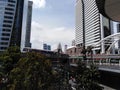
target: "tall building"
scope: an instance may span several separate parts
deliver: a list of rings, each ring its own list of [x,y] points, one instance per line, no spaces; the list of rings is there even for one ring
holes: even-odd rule
[[[76,38],[76,45],[81,46],[83,46],[83,33],[85,33],[85,38],[84,36],[85,42],[85,46],[87,47],[93,45],[98,42],[103,38],[111,34],[110,31],[111,33],[109,26],[109,20],[101,15],[99,12],[96,2],[96,0],[77,0],[76,3],[76,36],[75,34]],[[94,51],[97,53],[104,52],[101,50],[105,48],[103,47],[102,47],[100,43],[99,43],[95,49],[94,47]]]
[[[14,0],[18,3],[16,3],[16,8],[14,21],[13,26],[11,33],[10,46],[15,46],[16,45],[20,47],[21,41],[21,36],[22,30],[21,32],[22,28],[22,23],[23,15],[23,11],[24,7],[23,9],[24,4],[24,0]]]
[[[26,29],[26,33],[25,37],[26,35],[25,40],[25,47],[30,47],[31,48],[30,38],[31,34],[31,26],[32,12],[32,7],[33,3],[34,2],[30,1],[28,3],[28,7],[27,18],[27,22]]]
[[[46,44],[43,44],[43,50],[47,50],[50,51],[51,50],[51,46]]]
[[[120,33],[120,23],[118,23],[117,26],[117,33]],[[120,53],[120,41],[119,39],[118,43],[119,55]]]
[[[72,46],[75,46],[76,45],[76,41],[74,40],[72,40]]]
[[[120,39],[118,42],[118,54],[120,54]],[[117,32],[120,33],[120,23],[118,23],[117,26],[118,27]]]
[[[76,32],[75,33],[75,37],[76,45],[78,45],[78,44],[82,46],[83,42],[83,15],[82,2],[81,0],[77,0],[76,3],[76,22],[75,26],[76,24],[75,28]]]
[[[0,0],[0,51],[4,51],[5,50],[10,46],[18,46],[22,48],[24,47],[25,38],[26,28],[26,23],[28,4],[28,0]]]
[[[100,15],[98,10],[96,4],[95,0],[88,0],[90,1],[86,0],[77,0],[76,5],[76,44],[78,44],[82,45],[83,43],[83,30],[84,28],[85,36],[85,45],[88,46],[92,45],[92,44],[97,42],[100,41]],[[84,21],[84,26],[83,24]]]
[[[111,24],[111,21],[107,18],[100,14],[100,23],[101,29],[100,27],[101,36],[101,40],[110,35],[111,35],[111,34],[113,31],[112,32],[113,28],[112,30],[113,24]],[[109,45],[105,43],[107,42],[102,41],[104,42],[100,43],[101,47],[101,53],[105,53],[106,49],[107,50],[109,46]],[[110,42],[110,41],[109,40],[109,42]],[[112,42],[112,41],[111,40],[111,42]]]
[[[5,50],[9,47],[11,39],[12,33],[10,32],[12,32],[15,20],[15,15],[16,17],[15,13],[16,14],[17,1],[15,0],[0,0],[0,51],[4,51]]]

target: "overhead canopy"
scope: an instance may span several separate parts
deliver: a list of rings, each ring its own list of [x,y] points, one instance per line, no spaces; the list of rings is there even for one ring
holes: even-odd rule
[[[96,2],[100,12],[101,13],[105,16],[115,21],[119,21],[120,23],[120,0],[96,0]]]

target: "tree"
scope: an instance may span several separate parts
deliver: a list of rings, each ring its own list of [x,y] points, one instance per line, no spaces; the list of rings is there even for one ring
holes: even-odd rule
[[[92,61],[93,59],[93,50],[92,52],[93,46],[88,46],[86,50],[89,56],[89,53]],[[92,62],[93,64],[93,61]]]
[[[12,47],[10,47],[0,55],[0,62],[2,67],[1,70],[2,68],[1,72],[2,70],[4,74],[9,74],[10,71],[14,68],[16,64],[19,60],[21,56],[20,48],[16,46]]]
[[[88,54],[92,54],[93,52],[92,53],[93,46],[88,46],[86,50],[88,53]]]
[[[81,61],[78,63],[78,68],[77,66],[75,73],[76,71],[76,76],[77,84],[79,89],[92,90],[101,90],[103,89],[99,86],[98,82],[99,76],[100,78],[99,73],[97,67],[93,65],[90,65],[90,67],[88,69],[85,63]]]
[[[52,78],[52,73],[51,62],[49,60],[48,61],[46,57],[38,53],[28,53],[24,56],[26,57],[21,58],[18,62],[16,66],[10,73],[10,80],[9,89],[14,90],[45,90],[43,89],[48,90],[48,88],[50,88],[53,77]]]

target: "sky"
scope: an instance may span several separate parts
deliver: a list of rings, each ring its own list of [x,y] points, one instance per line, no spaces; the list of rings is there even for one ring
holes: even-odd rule
[[[58,44],[61,43],[62,47],[62,49],[64,49],[64,45],[72,46],[71,45],[72,40],[75,38],[75,0],[32,0],[33,2],[33,8],[31,30],[31,38],[32,48],[39,49],[43,49],[43,43],[45,43],[49,45],[51,45],[51,49],[53,50],[57,48]]]

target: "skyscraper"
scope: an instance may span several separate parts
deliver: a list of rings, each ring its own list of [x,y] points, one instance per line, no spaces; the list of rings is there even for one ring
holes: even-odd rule
[[[120,33],[120,23],[118,23],[117,26],[117,33]],[[118,42],[118,54],[120,54],[120,39]]]
[[[120,23],[118,23],[117,26],[117,33],[120,33]],[[120,39],[118,42],[118,48],[120,51]],[[119,52],[119,54],[120,54],[120,53]]]
[[[25,24],[27,15],[26,13],[27,13],[28,6],[27,8],[28,4],[28,0],[0,0],[0,51],[4,51],[5,50],[10,46],[18,46],[22,48],[23,45],[24,47],[23,43],[24,44],[23,42],[25,42],[24,39],[25,39],[26,27],[26,22]]]
[[[98,42],[103,38],[111,34],[110,33],[111,32],[109,28],[108,28],[109,26],[109,20],[103,17],[99,12],[96,2],[96,0],[77,0],[76,3],[76,45],[84,46],[83,45],[83,31],[85,34],[85,38],[84,36],[85,42],[85,46],[87,47],[92,45]],[[101,53],[99,52],[101,52],[103,47],[102,48],[100,42],[95,49],[94,47],[94,51]],[[105,33],[108,29],[109,32],[108,31],[105,35]]]
[[[78,45],[78,44],[82,46],[83,42],[83,13],[82,4],[81,0],[77,0],[76,3],[76,22],[75,26],[76,24],[75,31],[76,29],[75,37],[76,41],[75,39],[76,42],[76,45]]]
[[[44,43],[43,46],[43,50],[46,50],[51,51],[51,45],[48,45]]]
[[[101,37],[100,39],[100,15],[98,10],[96,4],[95,0],[82,0],[84,1],[80,0],[77,0],[76,5],[76,44],[80,44],[81,46],[83,43],[83,30],[85,33],[85,43],[86,47],[91,45],[99,41],[100,41]],[[84,19],[84,24],[86,25],[83,25],[83,21]],[[84,9],[84,13],[83,11]]]
[[[11,40],[10,38],[11,42],[10,40],[10,46],[15,46],[15,45],[20,47],[21,45],[21,38],[22,30],[23,16],[24,4],[24,0],[14,0],[17,2],[16,7],[15,16],[13,24],[13,27],[11,33]]]
[[[29,1],[28,3],[28,7],[27,18],[27,22],[26,29],[26,33],[25,37],[26,35],[25,40],[25,47],[31,47],[30,39],[31,31],[31,26],[32,12],[32,6],[33,2],[31,1]]]
[[[5,50],[9,47],[11,39],[12,33],[10,32],[12,32],[15,20],[16,9],[17,5],[17,0],[0,0],[0,51],[4,51]]]

